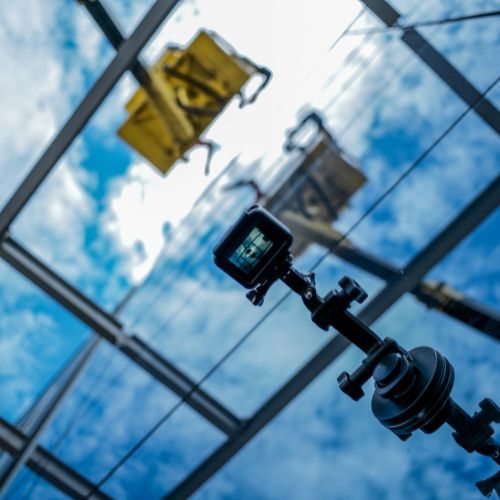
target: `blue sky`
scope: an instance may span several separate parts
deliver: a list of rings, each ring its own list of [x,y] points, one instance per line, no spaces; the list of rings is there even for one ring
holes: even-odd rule
[[[206,135],[222,145],[214,160],[211,177],[203,177],[204,152],[194,150],[187,165],[179,165],[163,179],[114,135],[124,116],[123,106],[136,84],[125,75],[11,229],[14,237],[109,311],[113,309],[133,284],[144,282],[122,315],[128,331],[136,333],[197,380],[283,295],[284,287],[277,284],[263,309],[251,308],[242,290],[213,267],[210,249],[220,233],[252,199],[250,191],[226,192],[223,187],[240,176],[253,175],[269,190],[293,159],[282,155],[284,134],[307,108],[321,108],[342,149],[356,160],[369,180],[335,226],[344,232],[466,106],[397,40],[397,35],[347,36],[332,50],[328,48],[361,8],[357,1],[300,3],[262,0],[244,8],[237,1],[185,1],[144,51],[143,58],[152,63],[167,42],[186,43],[201,26],[216,30],[242,53],[274,70],[273,81],[254,106],[241,110],[233,102]],[[432,436],[417,435],[402,445],[371,416],[368,397],[356,404],[341,394],[336,385],[336,374],[353,367],[361,355],[349,350],[201,491],[199,498],[311,498],[435,498],[471,498],[476,494],[472,483],[491,469],[489,462],[457,449],[447,428]],[[1,104],[7,124],[0,137],[1,206],[114,54],[82,8],[69,0],[46,3],[24,0],[0,7]],[[402,266],[499,173],[500,143],[494,133],[471,113],[350,237],[356,244]],[[80,472],[97,481],[178,399],[104,343],[41,441]],[[4,264],[0,262],[0,415],[15,423],[68,358],[90,337],[85,327]],[[312,325],[300,301],[292,296],[203,386],[242,417],[249,415],[330,337]],[[473,412],[482,397],[498,397],[498,345],[484,336],[405,297],[375,325],[381,336],[393,336],[409,347],[426,344],[438,347],[456,367],[456,400]],[[223,436],[184,405],[103,488],[116,497],[161,496],[222,442]],[[496,308],[500,304],[498,210],[434,270],[431,275]],[[482,91],[498,76],[499,37],[495,18],[439,28],[426,28],[423,32]],[[491,10],[500,6],[494,1],[414,2],[394,1],[408,21]],[[316,272],[320,290],[325,292],[344,274],[352,274],[373,295],[383,283],[329,256]],[[130,33],[153,1],[112,2],[111,10],[126,33]],[[54,491],[25,471],[10,495],[53,496]],[[193,203],[216,175],[237,155],[236,165],[214,185],[191,212]],[[313,245],[296,264],[306,269],[325,251]],[[373,17],[364,13],[355,28],[379,25]],[[500,106],[500,86],[488,94],[491,101]]]

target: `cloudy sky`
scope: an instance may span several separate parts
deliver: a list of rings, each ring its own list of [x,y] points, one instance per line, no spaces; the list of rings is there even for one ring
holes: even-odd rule
[[[254,105],[240,110],[233,101],[205,135],[220,144],[209,178],[204,176],[204,151],[194,151],[164,179],[116,137],[115,131],[125,116],[123,106],[136,87],[128,74],[120,82],[11,228],[11,235],[110,312],[133,285],[141,285],[122,314],[127,331],[137,334],[197,381],[261,318],[286,291],[278,284],[261,310],[251,307],[240,288],[213,267],[210,250],[222,231],[254,198],[248,190],[226,192],[223,188],[236,179],[253,176],[268,191],[297,158],[282,154],[285,133],[307,109],[320,108],[343,151],[358,164],[369,180],[335,225],[344,232],[467,107],[398,40],[398,32],[369,35],[347,35],[331,47],[350,22],[361,12],[353,30],[380,25],[356,0],[321,2],[184,0],[141,55],[150,64],[168,43],[186,44],[201,26],[217,31],[241,53],[273,70],[273,81]],[[495,470],[487,460],[469,455],[455,446],[448,429],[401,443],[371,417],[368,397],[356,404],[337,390],[336,375],[358,363],[361,355],[352,349],[330,368],[246,448],[199,492],[199,498],[403,498],[474,498],[474,481]],[[6,123],[0,135],[1,208],[114,54],[83,8],[75,2],[23,0],[0,6],[0,100]],[[434,151],[350,236],[357,245],[402,266],[499,174],[500,146],[496,133],[470,112]],[[41,440],[54,454],[94,481],[98,481],[156,421],[177,403],[177,398],[108,346],[103,345]],[[73,353],[89,340],[85,327],[0,261],[0,415],[15,424]],[[248,417],[331,337],[313,326],[298,298],[290,297],[203,385],[240,417]],[[392,336],[409,348],[427,343],[441,350],[456,367],[455,399],[471,413],[483,397],[498,397],[499,346],[473,329],[429,310],[407,296],[374,325],[381,336]],[[102,488],[115,497],[162,496],[223,441],[224,436],[183,405]],[[430,273],[433,280],[443,280],[477,300],[497,308],[500,302],[500,216],[497,211]],[[497,18],[421,30],[481,92],[498,79],[499,39]],[[499,9],[498,0],[433,1],[394,0],[407,22]],[[329,256],[316,271],[320,292],[327,292],[343,274],[351,274],[373,295],[384,283]],[[129,35],[153,1],[126,0],[107,3],[124,32]],[[56,491],[25,469],[10,491],[10,498],[57,496]],[[307,270],[326,250],[313,245],[296,263]],[[491,102],[500,106],[499,84],[487,94]]]

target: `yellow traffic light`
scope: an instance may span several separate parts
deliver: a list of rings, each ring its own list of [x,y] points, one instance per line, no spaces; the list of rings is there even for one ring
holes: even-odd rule
[[[235,53],[226,43],[213,33],[200,31],[187,48],[170,47],[149,70],[149,82],[137,90],[126,105],[128,117],[118,131],[118,135],[163,173],[167,173],[176,161],[183,158],[186,152],[196,144],[211,145],[200,140],[200,135],[218,115],[235,95],[240,93],[242,87],[254,73],[260,73],[264,78],[257,92],[250,98],[241,98],[241,106],[252,102],[268,82],[271,73],[266,69],[259,67],[247,59]]]

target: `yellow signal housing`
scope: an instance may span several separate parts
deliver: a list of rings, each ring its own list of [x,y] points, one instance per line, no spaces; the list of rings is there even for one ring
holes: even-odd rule
[[[149,83],[138,89],[126,105],[128,117],[118,131],[120,137],[144,157],[162,173],[166,174],[178,159],[183,159],[186,152],[199,142],[200,136],[255,72],[262,73],[266,78],[259,88],[258,93],[266,84],[271,74],[264,68],[260,68],[248,60],[235,53],[215,34],[201,30],[186,48],[169,47],[149,70]],[[254,101],[256,94],[250,100],[240,102],[243,105]]]

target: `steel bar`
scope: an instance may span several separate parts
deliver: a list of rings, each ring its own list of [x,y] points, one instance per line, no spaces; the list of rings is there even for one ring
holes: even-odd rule
[[[44,479],[68,495],[73,498],[80,499],[87,498],[89,494],[93,491],[91,498],[104,500],[111,498],[100,490],[94,491],[95,485],[59,460],[54,456],[43,448],[39,446],[34,449],[31,456],[28,460],[27,465],[31,470],[38,474]],[[14,455],[19,454],[29,439],[24,435],[13,426],[0,417],[0,447],[10,454]]]
[[[294,234],[298,234],[307,240],[315,242],[327,248],[333,248],[332,253],[361,269],[385,281],[389,281],[401,274],[402,270],[378,257],[356,247],[339,232],[326,223],[307,219],[301,215],[290,211],[285,211],[280,216],[281,220],[291,229]],[[492,309],[476,302],[450,287],[442,283],[424,281],[417,284],[410,292],[420,301],[430,307],[438,310],[500,341],[500,315]]]
[[[13,195],[0,213],[0,235],[4,233],[38,188],[52,169],[87,123],[121,77],[135,61],[138,55],[164,20],[176,6],[179,0],[156,0],[156,1],[129,38],[121,44],[114,58],[86,95],[62,128]]]
[[[442,312],[482,332],[499,341],[500,341],[500,315],[494,310],[465,296],[443,283],[435,282],[422,282],[411,292],[423,303],[430,307]]]
[[[186,499],[196,491],[224,465],[303,390],[352,344],[342,335],[336,335],[315,355],[254,414],[236,434],[232,436],[195,469],[164,498],[170,499]],[[403,274],[392,279],[368,304],[358,315],[359,319],[369,325],[374,322],[393,305],[396,300],[415,287],[430,269],[436,264],[479,224],[497,208],[500,197],[500,175],[443,230],[420,252],[406,266]]]
[[[459,97],[468,105],[473,106],[473,111],[498,134],[500,133],[500,112],[491,101],[486,98],[481,98],[481,92],[434,47],[415,29],[404,29],[400,39]],[[361,0],[386,26],[391,27],[395,26],[402,15],[395,9],[385,0]]]
[[[27,436],[23,445],[20,449],[13,453],[13,459],[0,478],[0,499],[4,498],[9,488],[13,483],[17,475],[25,465],[37,447],[40,437],[52,420],[56,410],[59,406],[64,397],[74,385],[82,369],[86,364],[94,352],[97,346],[97,342],[89,342],[78,358],[77,362],[71,369],[59,390],[49,404],[41,418],[36,424],[31,434]]]
[[[0,256],[22,274],[77,317],[88,326],[97,334],[113,345],[152,376],[179,396],[186,399],[187,404],[227,435],[231,435],[239,426],[241,421],[227,409],[204,391],[197,388],[195,383],[172,364],[150,348],[137,337],[126,333],[119,322],[111,315],[103,310],[65,281],[32,255],[20,245],[6,235],[0,243]]]
[[[118,50],[125,39],[115,22],[99,0],[84,0],[82,3],[92,17],[115,50]],[[140,85],[148,85],[150,81],[149,75],[145,67],[137,57],[130,68],[131,73]]]
[[[500,196],[500,176],[497,176],[485,190],[456,217],[421,251],[408,263],[399,275],[390,280],[387,284],[363,310],[362,314],[365,321],[371,322],[377,320],[380,314],[396,302],[403,294],[412,290],[424,275],[428,273],[436,263],[442,259],[499,206]]]
[[[34,402],[19,419],[16,423],[16,428],[24,434],[31,437],[31,435],[53,400],[71,371],[73,366],[78,363],[80,359],[88,348],[89,344],[94,341],[99,341],[101,337],[93,336],[89,338],[87,344],[78,351],[61,369],[47,385],[47,386]],[[0,465],[0,478],[4,472]]]

